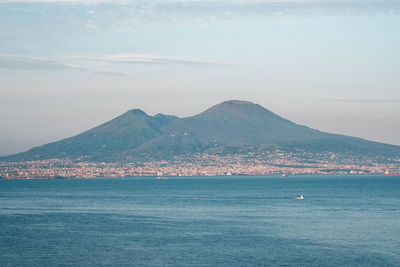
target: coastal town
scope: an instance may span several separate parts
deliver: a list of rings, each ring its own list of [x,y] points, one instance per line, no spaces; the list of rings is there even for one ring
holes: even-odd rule
[[[278,151],[270,154],[256,155],[251,154],[243,155],[229,155],[221,156],[213,154],[200,154],[188,157],[182,156],[174,157],[170,160],[142,162],[90,162],[77,159],[54,159],[31,161],[9,162],[0,162],[0,179],[41,179],[56,178],[60,179],[77,178],[106,178],[129,177],[157,177],[180,176],[220,176],[243,175],[263,175],[267,176],[278,175],[318,175],[339,174],[344,175],[359,174],[400,174],[400,159],[393,159],[389,162],[377,163],[376,159],[355,157],[345,157],[332,153],[323,153],[313,156],[296,153],[282,153]]]

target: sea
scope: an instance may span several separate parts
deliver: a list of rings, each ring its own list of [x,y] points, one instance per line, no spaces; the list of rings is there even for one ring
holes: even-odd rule
[[[189,177],[88,179],[28,180],[0,180],[0,266],[400,266],[400,176],[309,176],[269,177],[230,177]],[[299,194],[305,194],[305,199],[295,199]]]

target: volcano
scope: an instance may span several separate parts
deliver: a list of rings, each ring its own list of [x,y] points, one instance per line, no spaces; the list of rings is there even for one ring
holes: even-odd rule
[[[180,118],[174,116],[159,114],[151,116],[139,109],[130,110],[114,119],[78,135],[31,149],[25,152],[5,157],[1,160],[14,161],[39,160],[55,158],[68,158],[98,161],[124,161],[145,159],[150,160],[167,160],[172,157],[182,155],[192,155],[204,153],[211,154],[229,155],[251,153],[260,153],[279,150],[291,153],[301,151],[316,154],[326,152],[388,158],[400,157],[400,146],[385,144],[348,136],[327,133],[297,124],[282,117],[257,104],[246,101],[230,100],[216,105],[195,116]]]

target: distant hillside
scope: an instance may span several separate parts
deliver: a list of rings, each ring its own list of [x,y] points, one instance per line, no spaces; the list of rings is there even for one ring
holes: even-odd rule
[[[131,110],[112,120],[76,136],[41,146],[22,153],[5,157],[1,159],[13,161],[58,158],[84,158],[88,160],[97,160],[112,161],[166,159],[178,155],[188,155],[200,153],[232,154],[257,153],[279,149],[287,152],[306,151],[314,153],[327,152],[386,157],[400,157],[400,147],[347,136],[327,133],[296,124],[279,116],[257,104],[245,101],[230,100],[220,103],[195,116],[184,118],[159,114],[151,116],[138,109]]]

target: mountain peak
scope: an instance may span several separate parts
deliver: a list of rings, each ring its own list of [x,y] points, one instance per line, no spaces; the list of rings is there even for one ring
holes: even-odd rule
[[[239,100],[227,100],[229,101],[224,101],[218,104],[211,107],[210,109],[244,109],[252,107],[259,106],[258,104],[253,103],[249,101]]]
[[[255,103],[249,101],[241,100],[226,100],[228,101],[224,101],[219,104],[217,104],[217,106],[220,105],[255,105]]]
[[[147,117],[147,113],[146,113],[140,109],[133,109],[129,111],[131,114],[138,115],[146,115]]]
[[[248,101],[238,100],[228,100],[215,105],[210,108],[204,112],[202,113],[205,113],[211,111],[234,111],[250,109],[259,106],[260,108],[260,106],[254,103]]]
[[[242,120],[243,119],[247,120],[251,120],[255,118],[273,118],[277,119],[280,118],[279,116],[261,106],[261,105],[253,103],[248,101],[240,100],[228,100],[215,105],[203,112],[198,115],[202,117],[217,118],[221,119],[222,118],[234,118],[238,120]]]

